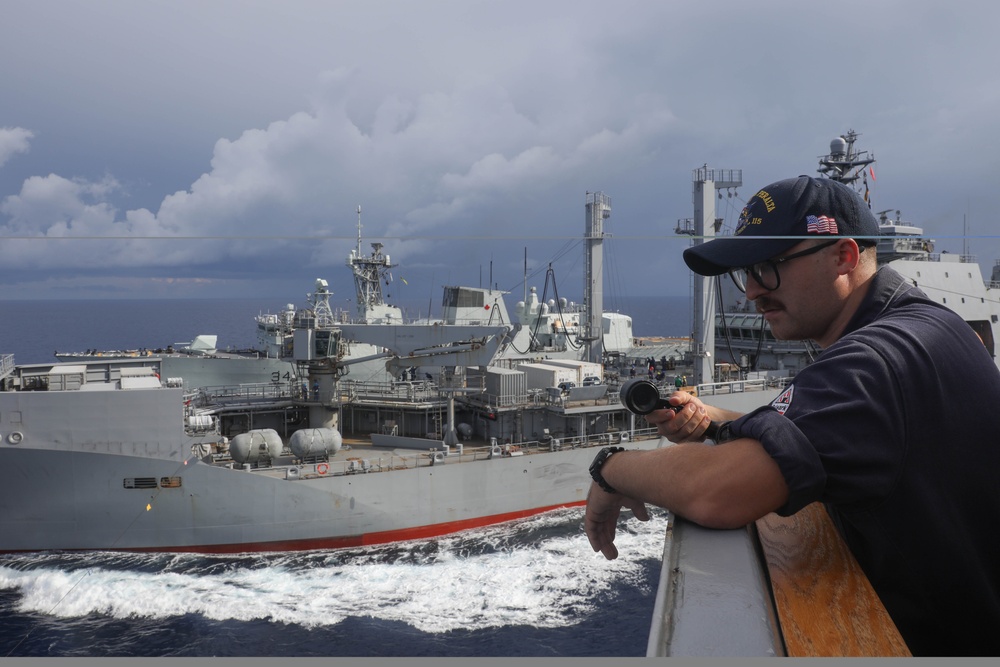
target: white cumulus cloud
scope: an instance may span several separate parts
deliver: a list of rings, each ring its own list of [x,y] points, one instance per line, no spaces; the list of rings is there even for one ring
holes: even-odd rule
[[[30,147],[30,140],[34,137],[34,133],[29,130],[18,127],[0,127],[0,168],[14,155],[20,153],[26,153]]]

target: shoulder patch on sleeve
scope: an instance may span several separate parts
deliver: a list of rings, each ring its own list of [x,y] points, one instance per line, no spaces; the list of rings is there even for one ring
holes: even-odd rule
[[[771,406],[779,413],[783,415],[790,406],[793,396],[794,384],[791,384],[785,391],[772,401]]]

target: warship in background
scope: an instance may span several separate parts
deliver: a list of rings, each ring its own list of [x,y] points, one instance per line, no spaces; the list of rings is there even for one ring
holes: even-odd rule
[[[504,299],[510,293],[499,289],[462,286],[444,286],[440,317],[406,319],[400,307],[386,303],[382,286],[391,284],[393,266],[381,243],[371,242],[372,253],[362,255],[361,210],[358,206],[358,239],[347,260],[355,285],[355,313],[330,308],[328,283],[320,278],[311,297],[311,309],[340,329],[343,333],[345,372],[373,380],[375,372],[359,372],[353,365],[356,359],[386,357],[387,379],[424,377],[427,370],[407,363],[407,357],[418,357],[433,327],[455,332],[457,326],[490,326],[510,329],[490,364],[510,368],[525,362],[549,359],[570,359],[604,363],[606,358],[626,358],[635,348],[631,316],[603,311],[603,289],[592,276],[602,276],[603,221],[610,216],[610,198],[602,193],[587,193],[586,266],[583,305],[559,298],[554,273],[550,265],[541,297],[534,286],[515,305],[512,319]],[[290,355],[297,311],[292,303],[283,312],[262,314],[256,318],[258,346],[269,356],[286,357]]]
[[[592,278],[585,278],[584,303],[578,304],[559,297],[553,268],[548,267],[541,297],[534,286],[515,305],[512,319],[505,302],[509,292],[496,289],[445,285],[439,317],[406,318],[401,307],[386,302],[382,286],[391,284],[394,265],[380,242],[371,242],[371,253],[363,254],[361,210],[358,206],[357,245],[345,260],[354,281],[354,312],[330,306],[332,291],[326,279],[318,278],[302,309],[289,302],[282,311],[262,313],[255,317],[256,348],[245,350],[217,349],[217,335],[201,334],[189,342],[126,350],[88,350],[84,352],[55,352],[58,361],[160,358],[163,377],[178,378],[188,390],[268,382],[274,384],[301,381],[292,350],[298,320],[317,320],[322,326],[337,327],[341,332],[338,372],[350,382],[392,382],[427,378],[447,363],[435,358],[433,364],[418,365],[430,346],[454,345],[466,337],[460,327],[490,326],[508,330],[490,364],[508,369],[523,363],[556,359],[613,363],[617,367],[638,354],[630,316],[603,310],[603,288]],[[602,275],[603,222],[610,214],[610,198],[602,193],[587,193],[587,276]],[[664,355],[664,349],[650,347],[640,352]],[[673,358],[681,355],[676,345],[666,350]]]

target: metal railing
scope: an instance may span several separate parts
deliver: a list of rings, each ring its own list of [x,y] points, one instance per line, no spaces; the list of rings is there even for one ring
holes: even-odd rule
[[[211,405],[226,405],[256,403],[297,398],[302,399],[302,389],[296,385],[287,383],[260,383],[256,384],[213,386],[202,387],[198,391],[196,397],[196,404],[200,406]]]
[[[268,467],[249,467],[246,471],[272,475],[278,474],[303,479],[360,474],[369,474],[442,465],[449,465],[509,457],[512,447],[518,456],[544,454],[567,449],[588,448],[621,442],[623,432],[628,440],[646,440],[660,437],[654,428],[620,432],[616,434],[594,434],[554,439],[548,442],[530,441],[502,445],[496,444],[465,446],[460,450],[452,449],[446,453],[441,449],[410,454],[390,454],[364,457],[358,456],[343,460],[320,461]],[[288,471],[295,469],[294,475],[288,475]]]
[[[762,391],[768,389],[784,387],[792,379],[789,377],[768,378],[762,378],[723,382],[701,384],[697,386],[698,396],[708,396],[739,393],[750,391]]]

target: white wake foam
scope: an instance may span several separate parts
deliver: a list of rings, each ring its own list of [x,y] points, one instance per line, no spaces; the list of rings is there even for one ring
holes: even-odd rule
[[[221,560],[206,569],[204,556],[169,556],[169,568],[150,567],[165,556],[130,555],[118,561],[104,553],[94,566],[82,570],[86,562],[56,565],[35,563],[29,567],[8,558],[0,562],[0,588],[20,591],[19,610],[67,618],[101,614],[117,618],[164,618],[194,613],[211,619],[248,621],[257,619],[313,627],[333,625],[352,615],[406,622],[424,633],[526,624],[542,627],[565,627],[588,612],[596,597],[623,585],[637,585],[642,574],[642,560],[661,558],[665,524],[661,517],[646,523],[631,520],[620,526],[617,542],[622,555],[612,562],[593,552],[582,531],[566,530],[524,546],[515,540],[520,533],[578,523],[583,511],[577,508],[470,534],[440,539],[425,558],[426,542],[394,546],[390,557],[377,550],[371,553],[255,556],[251,562]],[[488,548],[470,549],[470,540]]]

